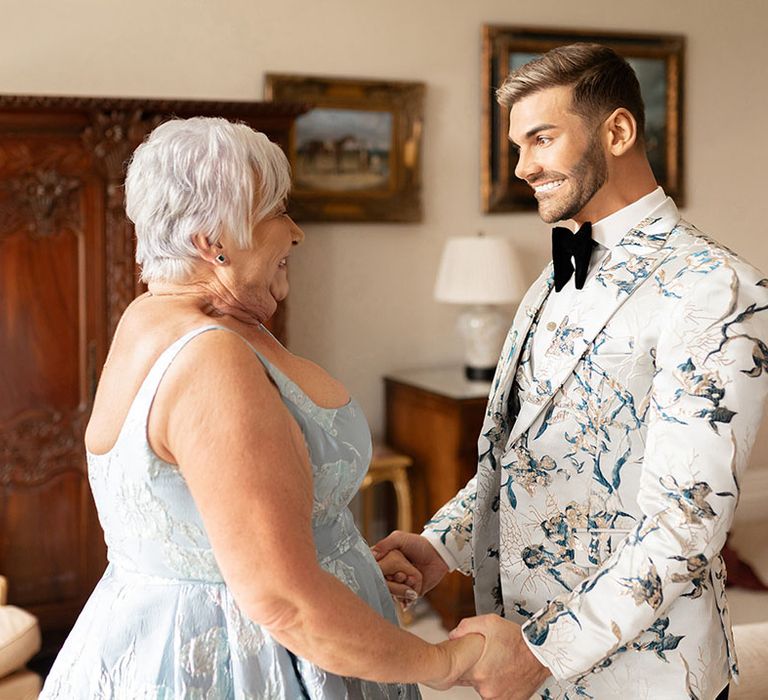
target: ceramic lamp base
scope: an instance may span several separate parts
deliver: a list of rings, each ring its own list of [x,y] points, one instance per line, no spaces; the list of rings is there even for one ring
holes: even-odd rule
[[[465,370],[467,378],[476,381],[490,381],[493,377],[505,336],[508,329],[508,324],[505,318],[494,306],[486,305],[478,305],[470,307],[462,312],[458,320],[458,329],[464,341],[465,351]]]

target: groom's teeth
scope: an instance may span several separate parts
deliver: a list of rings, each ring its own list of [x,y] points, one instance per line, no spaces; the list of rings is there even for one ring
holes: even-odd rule
[[[563,183],[563,179],[559,181],[554,181],[538,186],[534,187],[535,192],[544,192],[549,191],[558,187]]]

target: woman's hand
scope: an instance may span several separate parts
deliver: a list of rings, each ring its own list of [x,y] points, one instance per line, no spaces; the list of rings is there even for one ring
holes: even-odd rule
[[[421,573],[422,579],[420,594],[424,594],[428,592],[448,573],[449,567],[431,544],[425,537],[412,533],[400,531],[395,531],[388,536],[374,545],[371,549],[378,563],[382,566],[382,561],[391,553],[398,552]],[[389,572],[382,567],[386,578]]]
[[[469,685],[469,683],[461,680],[483,655],[485,644],[485,638],[480,634],[469,634],[455,640],[447,640],[438,644],[437,648],[444,654],[448,656],[444,674],[440,677],[426,682],[428,686],[437,690],[446,690],[456,685]],[[458,645],[457,642],[464,642]]]
[[[378,562],[393,598],[406,610],[416,601],[421,594],[423,586],[422,573],[398,550],[392,550],[382,557]]]

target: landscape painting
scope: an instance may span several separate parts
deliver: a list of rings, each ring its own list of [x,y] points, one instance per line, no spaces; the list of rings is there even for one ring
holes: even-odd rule
[[[421,182],[421,144],[425,88],[424,83],[352,78],[267,74],[265,81],[265,98],[274,102],[303,104],[305,111],[295,120],[288,154],[293,172],[293,188],[289,205],[290,214],[298,221],[383,222],[419,222],[422,217]]]
[[[389,190],[392,169],[390,161],[393,151],[392,114],[388,112],[344,109],[317,108],[299,117],[295,125],[295,146],[294,187],[304,190],[343,192],[370,190]]]

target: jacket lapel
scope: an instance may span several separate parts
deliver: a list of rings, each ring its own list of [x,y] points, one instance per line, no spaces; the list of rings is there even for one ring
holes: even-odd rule
[[[671,199],[667,198],[654,212],[627,233],[617,246],[612,249],[602,262],[598,271],[574,297],[574,301],[568,316],[568,326],[564,329],[568,336],[568,351],[549,376],[540,376],[534,367],[539,389],[535,402],[523,400],[518,417],[510,433],[507,449],[530,427],[572,373],[592,344],[595,338],[622,305],[640,285],[650,278],[654,271],[672,251],[664,245],[668,236],[680,219],[679,212]]]

